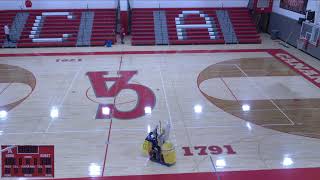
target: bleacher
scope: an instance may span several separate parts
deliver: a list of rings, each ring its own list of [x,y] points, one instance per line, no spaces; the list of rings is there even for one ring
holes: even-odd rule
[[[94,46],[100,46],[104,45],[106,40],[112,40],[113,43],[116,42],[116,36],[115,32],[116,24],[116,10],[114,9],[104,9],[100,10],[94,10],[94,20],[92,30],[91,41],[91,45]]]
[[[254,24],[247,8],[174,8],[156,9],[148,8],[137,8],[132,10],[132,45],[152,45],[156,44],[157,35],[156,33],[155,22],[154,12],[159,11],[163,11],[166,16],[165,22],[167,23],[167,29],[160,29],[163,31],[168,31],[168,44],[221,44],[225,43],[224,39],[224,35],[221,30],[220,24],[216,14],[216,10],[224,10],[228,12],[233,26],[235,34],[238,39],[237,43],[261,43],[260,37],[255,28]],[[187,25],[192,25],[191,27]]]
[[[223,10],[227,12],[233,29],[238,43],[261,43],[261,40],[247,8],[164,8],[160,9],[154,8],[137,8],[132,10],[131,33],[132,37],[131,41],[132,45],[146,45],[167,44],[171,45],[180,44],[221,44],[225,43],[225,31],[222,31],[221,20],[217,16],[217,10]],[[17,41],[17,47],[48,47],[79,46],[79,37],[87,35],[90,37],[81,39],[91,46],[102,46],[109,40],[116,43],[116,35],[115,31],[116,25],[116,9],[82,9],[66,10],[60,9],[57,10],[0,11],[0,29],[3,33],[3,25],[8,23],[10,26],[13,22],[16,14],[20,12],[29,12],[28,16],[20,37]],[[86,23],[83,23],[84,12],[88,12],[92,13],[91,19],[86,16]],[[89,29],[83,30],[80,34],[81,28],[89,24],[88,21],[92,21]],[[4,33],[0,34],[0,44],[2,45],[5,38]],[[50,13],[58,13],[55,16]]]
[[[29,16],[21,35],[20,39],[18,42],[18,47],[40,47],[71,46],[75,46],[77,39],[77,35],[79,28],[81,17],[81,12],[77,11],[57,10],[33,10],[29,12]],[[44,12],[69,12],[71,19],[66,16],[56,15],[58,16],[45,16],[40,23],[40,18]],[[59,37],[62,40],[58,40]],[[41,39],[47,39],[42,41]],[[56,41],[53,40],[55,37]],[[52,42],[47,42],[52,40]]]
[[[35,10],[13,11],[0,11],[0,19],[1,27],[0,44],[2,45],[5,38],[3,31],[3,25],[9,23],[10,29],[16,14],[22,12],[27,12],[28,16],[26,22],[22,28],[21,36],[17,41],[16,47],[54,47],[77,46],[77,42],[81,37],[77,36],[83,26],[85,26],[91,22],[93,28],[83,30],[82,35],[90,37],[85,38],[91,46],[100,46],[105,44],[106,40],[116,41],[116,36],[115,32],[116,24],[116,9],[82,9],[66,10],[60,9],[58,10]],[[83,18],[83,12],[92,12],[93,14],[92,18]]]
[[[133,9],[132,12],[132,23],[131,32],[132,37],[131,41],[132,45],[154,45],[155,43],[154,24],[154,20],[153,13],[154,9]]]
[[[239,42],[239,43],[243,44],[248,43],[261,43],[260,35],[257,32],[255,24],[254,24],[250,14],[249,13],[248,9],[244,8],[235,8],[227,10],[229,11],[229,15]]]
[[[169,41],[170,44],[223,44],[224,42],[219,23],[216,16],[215,11],[211,11],[210,9],[204,9],[166,9],[166,15],[168,27]],[[209,27],[203,28],[187,28],[180,33],[178,33],[177,25],[177,21],[180,21],[175,19],[182,15],[183,15],[183,11],[187,13],[183,19],[185,20],[181,24],[191,25],[192,24],[200,25],[204,24]],[[192,11],[200,11],[198,15],[197,13],[192,14],[187,14]],[[211,33],[208,32],[208,28],[212,28]],[[207,16],[205,17],[199,17],[201,16]]]
[[[16,12],[14,11],[0,11],[0,46],[1,48],[3,44],[5,39],[4,29],[4,25],[8,24],[11,28],[12,21],[13,22],[16,15]]]

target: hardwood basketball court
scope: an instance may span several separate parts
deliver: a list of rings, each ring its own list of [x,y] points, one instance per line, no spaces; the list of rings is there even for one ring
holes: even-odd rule
[[[275,179],[272,173],[279,171],[277,177],[287,173],[283,170],[267,171],[273,169],[312,168],[320,166],[320,143],[319,139],[320,117],[320,72],[314,68],[284,50],[278,49],[230,49],[228,50],[194,50],[83,52],[13,53],[0,55],[0,109],[0,141],[2,145],[54,145],[55,178],[68,178],[114,176],[137,178],[149,177],[141,175],[168,174],[161,176],[153,176],[154,179],[170,178],[177,179],[214,179],[219,177],[228,178],[228,171],[241,171],[235,176],[240,178],[243,172],[254,173],[258,179],[264,173]],[[169,168],[150,161],[141,154],[141,145],[147,133],[160,122],[172,124],[170,139],[174,144],[177,151],[177,163]],[[296,178],[301,172],[318,177],[317,169],[298,169],[291,172],[299,174],[291,177]],[[253,170],[268,170],[261,172]]]

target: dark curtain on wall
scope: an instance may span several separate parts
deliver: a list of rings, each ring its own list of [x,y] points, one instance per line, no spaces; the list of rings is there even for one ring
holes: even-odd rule
[[[280,3],[280,8],[286,9],[288,10],[302,14],[306,14],[306,9],[308,1],[309,0],[281,0]]]

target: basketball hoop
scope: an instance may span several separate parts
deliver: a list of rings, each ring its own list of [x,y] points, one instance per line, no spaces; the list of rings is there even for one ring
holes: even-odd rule
[[[300,39],[298,39],[297,44],[297,48],[300,49],[306,49],[309,44],[312,46],[317,47],[318,47],[320,38],[320,25],[315,24],[313,23],[307,22],[303,22],[300,32]]]
[[[312,45],[310,46],[318,47],[320,42],[320,39],[315,42],[312,42],[312,44],[309,40],[308,43],[307,45]]]
[[[297,41],[297,48],[301,50],[305,50],[307,47],[308,43],[308,39],[304,37],[300,37]]]

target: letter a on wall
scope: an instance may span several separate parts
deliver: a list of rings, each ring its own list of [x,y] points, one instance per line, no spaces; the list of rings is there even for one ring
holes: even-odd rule
[[[179,40],[183,40],[188,39],[187,34],[187,29],[207,29],[210,39],[216,39],[215,26],[214,22],[212,17],[210,17],[206,14],[205,13],[200,11],[195,10],[193,11],[182,11],[182,13],[180,13],[178,17],[175,17],[176,26],[177,32],[177,36]],[[201,18],[205,21],[205,24],[198,23],[194,24],[188,23],[187,24],[185,23],[186,19],[187,16],[191,16],[189,15],[195,15]]]

